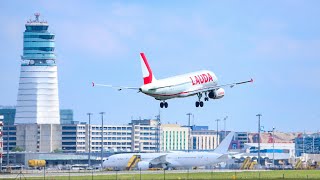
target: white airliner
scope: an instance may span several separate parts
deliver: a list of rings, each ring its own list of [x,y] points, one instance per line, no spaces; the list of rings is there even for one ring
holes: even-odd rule
[[[204,93],[204,101],[209,101],[209,98],[214,99],[218,99],[222,98],[225,94],[223,87],[227,86],[232,88],[233,86],[246,83],[253,82],[253,79],[246,81],[239,82],[228,84],[222,85],[218,85],[218,80],[214,73],[210,71],[206,70],[199,71],[181,75],[158,80],[155,78],[144,53],[140,53],[142,71],[144,84],[140,87],[131,87],[117,86],[101,84],[96,84],[92,82],[92,86],[103,86],[115,88],[119,90],[126,89],[130,89],[137,90],[156,99],[161,101],[160,106],[162,109],[163,107],[167,108],[168,104],[166,100],[174,98],[182,98],[197,95],[199,100],[195,102],[196,107],[203,107],[204,103],[201,99]]]
[[[235,132],[230,132],[226,137],[220,144],[213,152],[186,152],[178,151],[180,152],[157,153],[129,153],[119,154],[113,155],[107,158],[103,163],[103,168],[111,168],[117,170],[124,170],[128,165],[129,160],[134,156],[140,156],[140,161],[136,165],[136,169],[146,170],[150,168],[162,168],[166,169],[185,168],[189,168],[203,166],[212,165],[217,163],[224,162],[228,160],[228,149],[231,141],[232,141]]]

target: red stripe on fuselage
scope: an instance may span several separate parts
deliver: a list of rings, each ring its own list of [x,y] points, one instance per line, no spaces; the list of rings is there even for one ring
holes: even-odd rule
[[[176,96],[182,94],[186,94],[192,92],[199,91],[200,90],[209,89],[207,88],[201,88],[196,90],[190,91],[185,91],[174,94],[158,94],[144,93],[151,96],[155,96],[162,97],[160,96],[165,97]]]
[[[140,53],[141,56],[144,62],[144,63],[146,66],[149,73],[149,76],[145,77],[143,77],[144,81],[144,84],[147,84],[152,83],[152,77],[153,77],[151,69],[145,56],[144,53]]]

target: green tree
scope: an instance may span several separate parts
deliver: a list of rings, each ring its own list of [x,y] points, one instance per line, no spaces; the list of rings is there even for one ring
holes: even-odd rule
[[[24,149],[18,146],[15,147],[11,150],[14,152],[20,152],[24,151]]]
[[[61,153],[64,152],[60,149],[56,149],[52,152],[55,153]]]

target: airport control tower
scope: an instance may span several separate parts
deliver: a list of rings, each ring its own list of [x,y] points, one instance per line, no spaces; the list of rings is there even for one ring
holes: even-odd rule
[[[23,147],[23,150],[35,152],[50,152],[57,148],[61,147],[61,133],[59,107],[58,86],[57,72],[56,57],[54,52],[55,48],[54,34],[48,31],[49,26],[47,22],[39,19],[40,14],[36,12],[34,20],[29,20],[25,25],[26,29],[23,34],[23,52],[21,66],[19,86],[16,109],[15,122],[17,129],[17,146]]]
[[[23,42],[23,53],[21,67],[20,78],[17,102],[15,121],[16,124],[26,124],[30,123],[43,124],[60,124],[59,109],[58,87],[56,57],[54,53],[55,45],[55,40],[54,42],[55,34],[48,32],[49,24],[45,21],[40,21],[39,19],[40,13],[35,13],[35,20],[30,20],[25,24],[26,29],[24,33]]]

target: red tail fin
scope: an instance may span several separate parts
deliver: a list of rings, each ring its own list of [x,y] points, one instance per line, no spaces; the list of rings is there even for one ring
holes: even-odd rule
[[[140,53],[141,63],[141,67],[143,76],[144,84],[148,84],[154,82],[152,81],[156,80],[153,75],[152,71],[148,63],[146,56],[145,57],[144,53]]]

